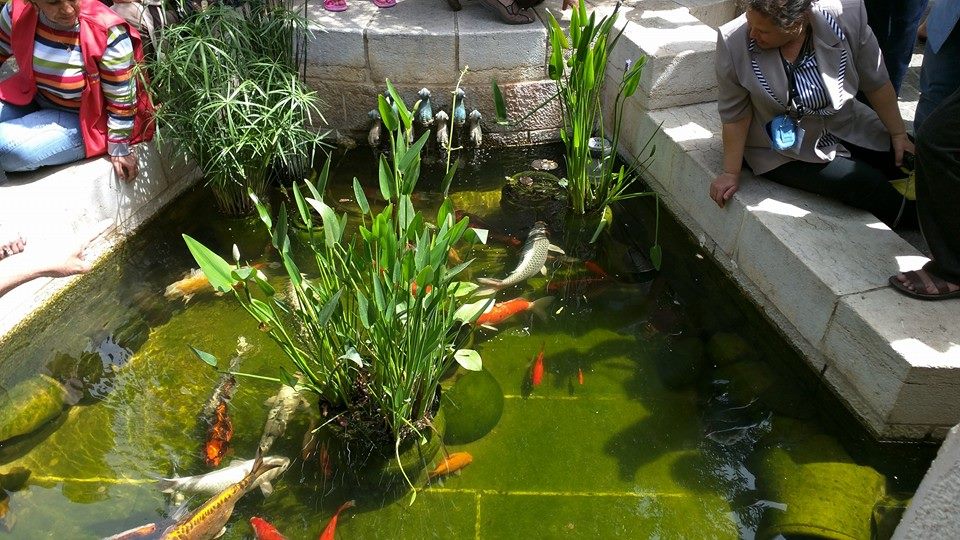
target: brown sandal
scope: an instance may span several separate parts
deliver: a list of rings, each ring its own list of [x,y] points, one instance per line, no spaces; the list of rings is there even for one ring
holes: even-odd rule
[[[957,285],[946,281],[926,270],[920,271],[912,271],[904,272],[903,275],[914,288],[912,289],[898,279],[898,276],[890,276],[889,281],[890,285],[900,292],[912,298],[930,301],[947,299],[960,297],[960,288],[952,289],[952,286],[957,288]],[[931,293],[927,292],[929,288],[935,289],[937,293]]]
[[[528,24],[534,22],[534,18],[527,14],[522,12],[515,0],[513,0],[509,6],[504,5],[498,0],[480,0],[481,4],[496,13],[504,23],[511,24]]]

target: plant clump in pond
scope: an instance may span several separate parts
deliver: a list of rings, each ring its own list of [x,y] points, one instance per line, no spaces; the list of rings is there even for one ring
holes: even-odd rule
[[[325,421],[339,439],[370,446],[388,455],[399,455],[401,444],[409,440],[425,441],[439,404],[438,386],[443,375],[456,364],[471,370],[481,369],[479,353],[457,346],[471,331],[460,329],[479,315],[477,311],[466,317],[461,309],[472,301],[477,286],[457,280],[470,261],[451,267],[449,252],[459,243],[476,239],[467,218],[456,220],[452,204],[447,198],[432,221],[414,208],[411,199],[420,171],[420,152],[429,134],[410,144],[406,136],[412,128],[413,116],[387,81],[392,104],[380,95],[379,103],[391,151],[379,157],[379,192],[388,204],[379,212],[372,209],[357,178],[353,190],[361,213],[355,234],[349,235],[347,214],[339,215],[323,201],[330,161],[315,178],[291,187],[298,220],[310,231],[319,216],[323,234],[311,234],[305,239],[318,273],[306,277],[291,254],[286,206],[282,204],[275,219],[255,195],[251,194],[290,280],[289,294],[279,293],[255,268],[229,263],[184,234],[189,248],[216,290],[231,292],[285,353],[299,377],[279,365],[282,383],[318,394]]]

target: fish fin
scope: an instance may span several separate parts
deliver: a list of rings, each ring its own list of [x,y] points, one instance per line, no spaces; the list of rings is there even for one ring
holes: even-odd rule
[[[548,271],[545,265],[540,269],[539,273],[540,272],[543,276],[547,276],[548,272]]]
[[[476,296],[483,297],[495,296],[499,289],[491,287],[486,288],[478,289],[475,293]]]
[[[184,294],[183,296],[183,300],[184,304],[187,304],[192,299],[193,295],[194,294]]]
[[[495,327],[495,326],[487,324],[483,324],[479,327],[489,330],[496,332],[499,329]]]
[[[156,485],[157,489],[162,493],[173,493],[176,488],[176,482],[179,478],[176,477],[172,478],[161,478],[157,480]]]
[[[275,406],[277,402],[277,395],[276,397],[275,395],[268,398],[263,402],[264,406],[271,407]]]
[[[550,251],[561,254],[562,255],[566,255],[564,250],[558,246],[557,246],[553,244],[549,244],[548,247],[548,251]]]
[[[232,459],[228,462],[228,466],[236,466],[241,464],[245,462],[247,460],[237,459]]]
[[[546,309],[554,300],[554,296],[545,296],[533,302],[530,307],[529,310],[542,320],[546,320],[548,316]]]
[[[273,493],[273,489],[272,482],[266,481],[260,484],[260,489],[264,497],[268,497]]]
[[[501,287],[502,280],[491,278],[477,278],[477,283],[482,285],[486,285],[492,287],[497,287],[497,288]]]
[[[214,539],[219,538],[225,534],[226,532],[226,528],[225,526],[213,537]]]

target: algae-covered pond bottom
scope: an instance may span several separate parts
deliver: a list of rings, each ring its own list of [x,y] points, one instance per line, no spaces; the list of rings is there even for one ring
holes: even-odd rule
[[[482,354],[485,372],[462,379],[460,406],[447,406],[448,452],[470,452],[474,461],[459,473],[422,488],[417,498],[344,484],[339,474],[325,475],[316,458],[300,456],[310,415],[296,415],[271,452],[293,460],[268,497],[255,490],[242,499],[227,527],[226,539],[253,538],[249,518],[261,515],[290,538],[316,538],[336,508],[349,497],[358,503],[339,518],[338,538],[741,538],[809,535],[836,538],[886,537],[933,455],[930,446],[877,444],[857,425],[784,341],[673,221],[662,211],[660,239],[665,255],[660,273],[642,272],[637,263],[652,241],[652,205],[642,200],[618,209],[615,228],[593,260],[611,276],[601,280],[584,265],[570,259],[550,262],[550,274],[501,292],[497,299],[556,297],[545,321],[526,313],[477,334],[474,346]],[[154,487],[157,477],[208,473],[201,455],[205,428],[197,417],[220,376],[190,352],[191,345],[225,359],[235,356],[242,337],[242,371],[273,376],[288,362],[232,297],[200,292],[189,300],[164,298],[165,288],[195,266],[180,236],[184,232],[227,255],[234,241],[250,259],[265,251],[266,238],[249,232],[250,223],[228,221],[213,215],[208,197],[198,188],[172,204],[105,264],[7,342],[0,352],[0,400],[6,413],[28,406],[39,428],[0,444],[0,538],[98,538],[166,517],[172,503]],[[559,158],[554,147],[534,147],[478,157],[454,182],[456,206],[484,218],[495,231],[523,237],[534,217],[499,207],[499,188],[505,175],[524,170],[533,158]],[[227,460],[252,458],[269,408],[263,402],[277,391],[275,383],[242,378],[229,408],[235,432]],[[352,177],[375,186],[375,170],[357,149],[335,168],[330,198],[345,211],[352,209]],[[468,276],[503,276],[518,262],[519,249],[493,243],[459,255],[475,259]],[[543,346],[545,371],[541,385],[530,385],[530,364]],[[428,177],[415,204],[435,207],[441,201]],[[491,430],[476,441],[469,429],[478,422]],[[263,270],[282,288],[281,270]]]

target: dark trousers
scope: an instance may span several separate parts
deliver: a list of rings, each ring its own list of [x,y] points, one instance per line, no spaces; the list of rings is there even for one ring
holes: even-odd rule
[[[916,39],[919,24],[928,0],[865,0],[868,22],[876,37],[882,53],[886,67],[895,90],[898,95],[909,64]]]
[[[917,136],[917,161],[916,188],[919,219],[922,232],[930,248],[933,259],[925,268],[937,276],[954,283],[960,283],[960,89],[957,89],[937,107],[921,126]]]
[[[912,205],[905,206],[903,197],[888,181],[905,176],[895,165],[892,151],[879,152],[843,143],[851,152],[851,158],[837,157],[829,163],[814,163],[795,161],[780,166],[762,175],[780,184],[832,198],[854,207],[868,211],[890,226],[896,225],[901,214],[909,220],[914,215]]]

